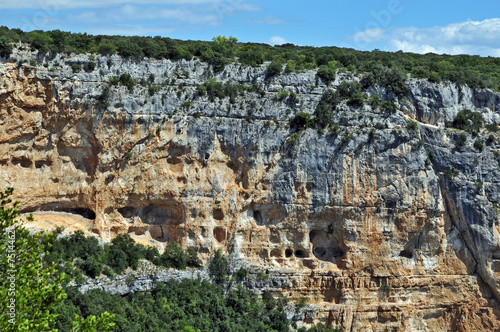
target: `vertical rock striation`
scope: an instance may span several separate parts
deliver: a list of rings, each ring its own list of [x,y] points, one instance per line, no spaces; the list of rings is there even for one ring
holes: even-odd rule
[[[500,158],[498,134],[480,148],[473,141],[485,140],[485,130],[458,145],[462,131],[445,128],[463,108],[482,113],[486,124],[500,123],[500,94],[451,84],[409,79],[409,96],[395,100],[398,110],[394,115],[370,106],[355,107],[342,103],[333,115],[340,128],[338,135],[320,134],[314,129],[302,130],[293,143],[288,120],[300,111],[312,114],[327,86],[311,71],[266,77],[265,69],[230,65],[221,73],[213,74],[207,65],[198,61],[129,60],[118,57],[96,57],[97,66],[94,71],[73,73],[70,65],[90,62],[88,55],[46,57],[20,50],[0,66],[0,185],[13,186],[26,211],[54,211],[77,214],[93,220],[93,230],[105,238],[124,231],[161,243],[176,241],[185,247],[194,246],[206,260],[216,248],[222,248],[237,265],[245,265],[253,273],[269,270],[269,279],[249,278],[246,285],[259,291],[267,289],[294,299],[306,297],[311,305],[294,318],[307,324],[319,321],[350,331],[449,331],[495,331],[500,325],[500,248],[499,243]],[[244,86],[235,98],[218,98],[200,94],[199,87],[211,77],[222,83]],[[108,80],[126,73],[139,83],[131,91],[123,85],[109,85]],[[364,91],[367,97],[377,93],[384,99],[390,97],[380,85]],[[329,88],[335,89],[343,81],[358,80],[347,74],[339,74]],[[279,91],[295,92],[299,100],[280,97]],[[408,119],[418,120],[418,130],[407,129]],[[33,57],[42,65],[35,67],[28,64]],[[110,88],[109,98],[102,95],[105,88]]]

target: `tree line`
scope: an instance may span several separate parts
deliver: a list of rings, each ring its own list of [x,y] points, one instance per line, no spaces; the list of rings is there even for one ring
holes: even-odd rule
[[[362,51],[347,48],[298,46],[291,44],[272,46],[266,44],[238,42],[236,38],[219,36],[210,41],[186,41],[157,36],[153,37],[96,35],[66,32],[58,30],[46,31],[37,30],[28,32],[3,26],[0,29],[0,56],[7,57],[11,54],[15,43],[29,44],[41,53],[89,53],[105,55],[117,54],[124,57],[135,59],[149,58],[178,60],[183,59],[190,60],[194,57],[210,64],[215,72],[222,71],[228,63],[239,63],[250,66],[258,66],[267,61],[271,61],[266,74],[270,76],[283,72],[296,72],[309,69],[317,69],[319,77],[327,83],[333,81],[338,70],[351,72],[366,77],[373,82],[377,82],[381,78],[397,81],[401,77],[425,78],[432,82],[449,81],[478,88],[489,88],[500,91],[500,58],[468,55],[457,55],[419,54],[406,52]]]

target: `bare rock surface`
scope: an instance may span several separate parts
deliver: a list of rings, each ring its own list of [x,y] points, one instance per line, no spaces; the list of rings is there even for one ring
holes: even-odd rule
[[[57,55],[50,58],[26,51],[16,51],[8,62],[0,63],[0,186],[13,186],[25,212],[36,212],[40,227],[51,228],[46,213],[54,216],[53,225],[77,224],[107,240],[119,233],[130,233],[145,243],[163,244],[175,240],[185,247],[195,247],[206,261],[214,250],[221,247],[236,266],[246,266],[254,275],[268,270],[268,278],[249,277],[245,285],[260,292],[266,290],[295,299],[306,297],[310,305],[294,318],[306,324],[320,321],[347,331],[499,331],[500,322],[500,209],[500,158],[498,133],[491,143],[484,128],[476,138],[469,134],[462,147],[457,145],[461,131],[444,127],[464,108],[483,113],[485,124],[500,123],[500,95],[494,91],[408,79],[409,95],[396,101],[398,110],[394,115],[366,105],[356,108],[342,104],[333,119],[341,125],[339,135],[320,134],[312,128],[300,132],[296,144],[290,143],[289,119],[300,111],[312,114],[327,86],[312,72],[286,73],[266,79],[265,69],[229,64],[223,72],[214,74],[207,65],[198,61],[125,60],[117,56]],[[107,286],[100,281],[89,281],[85,289],[98,287],[119,293],[147,289],[153,280],[182,277],[180,272],[158,271],[140,275],[132,287],[121,281]],[[197,87],[213,76],[218,82],[261,87],[240,92],[234,100],[199,95]],[[133,90],[108,84],[109,79],[125,73],[144,85],[136,84]],[[74,73],[71,65],[91,62],[98,64],[93,71]],[[329,88],[335,89],[342,81],[358,79],[341,72]],[[276,98],[283,89],[296,94],[299,101]],[[383,87],[371,87],[366,93],[388,97]],[[104,104],[96,102],[108,85],[111,95]],[[406,129],[408,119],[418,120],[418,131]],[[484,142],[482,150],[473,144],[480,138]],[[38,60],[38,66],[30,66],[31,59]]]

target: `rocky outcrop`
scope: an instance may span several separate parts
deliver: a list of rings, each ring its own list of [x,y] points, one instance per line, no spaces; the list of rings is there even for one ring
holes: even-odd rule
[[[305,296],[310,306],[301,312],[300,320],[306,324],[320,321],[347,331],[449,331],[492,331],[500,327],[500,248],[499,244],[500,158],[498,133],[489,141],[485,130],[463,142],[462,132],[446,127],[464,107],[482,113],[487,124],[500,123],[500,95],[494,91],[409,79],[410,95],[396,100],[398,111],[392,114],[371,106],[353,107],[343,103],[333,115],[341,130],[335,135],[318,133],[315,129],[306,129],[290,140],[289,119],[300,111],[312,114],[327,86],[311,71],[266,77],[265,68],[251,68],[233,64],[215,75],[207,65],[196,60],[175,62],[146,59],[136,61],[119,58],[80,55],[45,57],[27,51],[18,51],[0,66],[0,184],[14,187],[26,211],[50,211],[78,214],[92,221],[92,230],[105,239],[124,231],[160,245],[175,240],[185,247],[195,247],[205,260],[216,248],[222,248],[237,265],[245,265],[251,272],[268,271],[268,278],[249,278],[246,286],[260,291],[267,289],[295,300]],[[245,86],[232,98],[214,98],[200,93],[197,87],[212,77],[218,82]],[[109,79],[126,73],[139,82],[132,91],[121,85],[109,85]],[[96,62],[96,69],[74,73],[71,65]],[[329,88],[335,89],[344,80],[358,80],[347,73],[339,73]],[[391,97],[378,85],[363,92],[368,97],[376,93],[385,98]],[[418,120],[418,130],[407,129],[408,119]],[[295,92],[298,101],[284,95],[281,91]],[[110,97],[103,98],[104,88],[110,86]]]

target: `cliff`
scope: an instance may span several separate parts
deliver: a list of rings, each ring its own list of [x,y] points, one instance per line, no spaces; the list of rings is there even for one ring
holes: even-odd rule
[[[171,240],[196,249],[205,260],[219,247],[238,265],[245,265],[254,273],[268,271],[269,279],[250,278],[246,285],[257,290],[268,289],[293,299],[305,297],[310,305],[301,318],[305,324],[320,321],[347,331],[500,331],[500,237],[499,233],[500,177],[500,146],[497,132],[492,141],[484,128],[475,136],[447,127],[464,108],[483,114],[486,124],[500,124],[500,94],[490,91],[408,78],[409,95],[395,99],[396,113],[366,104],[358,108],[343,102],[332,115],[340,130],[334,135],[308,128],[291,137],[290,119],[299,112],[313,113],[327,87],[312,71],[266,76],[265,67],[254,68],[231,64],[215,75],[206,64],[198,61],[129,60],[114,56],[58,55],[48,58],[26,50],[18,51],[0,65],[0,185],[14,187],[25,212],[34,212],[37,220],[54,220],[53,224],[81,222],[104,239],[127,231],[142,241],[161,245]],[[218,82],[241,86],[231,98],[202,94],[199,87],[212,77]],[[121,85],[109,85],[109,78],[129,74],[138,83],[131,89]],[[394,98],[383,86],[371,86],[363,92],[367,98],[377,94],[383,99]],[[348,73],[339,73],[329,87],[335,90],[341,82],[360,80]],[[95,68],[77,72],[74,64],[84,65],[96,62]],[[418,129],[409,129],[408,120],[416,119]],[[281,91],[295,92],[295,99]]]

